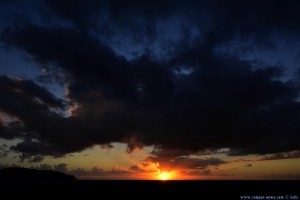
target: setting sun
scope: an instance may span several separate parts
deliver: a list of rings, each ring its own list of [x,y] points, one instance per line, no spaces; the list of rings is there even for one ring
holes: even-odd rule
[[[160,180],[169,180],[170,178],[170,173],[168,172],[160,172],[162,173],[158,173],[160,174],[158,175]]]

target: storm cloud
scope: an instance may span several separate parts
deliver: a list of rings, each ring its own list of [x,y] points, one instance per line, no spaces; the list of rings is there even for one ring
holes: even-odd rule
[[[7,139],[21,138],[22,142],[12,146],[11,150],[18,152],[33,162],[42,160],[47,155],[62,156],[68,153],[80,151],[97,144],[106,145],[115,142],[128,143],[128,152],[144,146],[155,146],[154,158],[163,158],[166,153],[177,162],[186,163],[185,168],[205,167],[210,164],[215,165],[223,164],[223,160],[183,160],[185,156],[207,150],[212,151],[223,148],[229,148],[228,155],[269,154],[300,150],[300,123],[299,83],[296,71],[291,76],[286,73],[290,68],[281,63],[271,65],[255,60],[246,60],[241,57],[241,53],[263,49],[274,50],[280,37],[293,39],[299,43],[300,4],[295,1],[275,2],[259,1],[244,2],[230,1],[227,5],[221,1],[160,1],[156,3],[132,1],[44,1],[38,5],[43,9],[36,11],[35,0],[30,7],[32,13],[28,15],[28,20],[24,21],[18,12],[14,11],[1,28],[1,41],[4,48],[17,49],[29,56],[44,72],[56,75],[53,81],[63,84],[66,89],[66,98],[59,99],[45,87],[39,85],[33,80],[25,80],[7,76],[0,77],[0,110],[15,119],[6,123],[0,121],[0,137]],[[236,53],[220,53],[229,47],[239,48],[243,41],[251,41],[251,45],[245,46]],[[11,2],[17,5],[19,1]]]

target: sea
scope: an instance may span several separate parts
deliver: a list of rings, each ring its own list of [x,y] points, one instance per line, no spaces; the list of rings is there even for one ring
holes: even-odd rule
[[[2,197],[8,196],[10,200],[16,197],[24,199],[73,199],[126,199],[139,199],[143,200],[152,199],[209,199],[287,199],[291,200],[300,198],[300,180],[290,181],[275,180],[269,181],[241,181],[237,180],[231,181],[226,180],[222,181],[192,180],[194,181],[151,181],[129,180],[80,180],[76,181],[71,181],[63,182],[59,181],[46,182],[40,181],[36,182],[32,181],[24,182],[0,182],[0,193]]]

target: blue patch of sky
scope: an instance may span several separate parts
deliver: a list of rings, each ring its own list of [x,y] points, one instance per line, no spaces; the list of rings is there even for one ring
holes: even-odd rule
[[[199,29],[192,21],[188,21],[188,18],[183,16],[171,16],[165,19],[158,20],[149,25],[144,19],[139,18],[135,18],[133,23],[134,25],[130,27],[118,26],[113,23],[109,24],[106,28],[110,34],[106,35],[96,31],[91,34],[96,37],[112,49],[117,55],[122,56],[127,60],[131,61],[145,54],[149,54],[154,59],[160,61],[168,61],[175,55],[178,50],[178,46],[182,43],[189,46],[193,45],[195,40],[201,35],[201,31]],[[104,21],[99,19],[99,24]],[[103,18],[108,19],[104,15]],[[133,28],[136,31],[132,31]]]
[[[300,67],[299,64],[300,59],[299,55],[300,51],[300,38],[291,37],[283,33],[274,31],[268,35],[267,41],[260,43],[256,41],[254,37],[246,37],[248,38],[237,37],[230,41],[216,48],[215,51],[216,55],[221,56],[225,56],[235,57],[242,61],[249,61],[255,69],[268,67],[275,66],[282,66],[285,70],[283,76],[279,80],[286,81],[296,78],[295,76]]]
[[[0,2],[0,31],[3,31],[5,28],[18,25],[17,26],[20,28],[27,23],[31,23],[43,27],[63,27],[72,28],[72,24],[69,22],[53,15],[51,13],[43,3],[43,1],[37,1],[31,2],[33,1],[19,0],[14,1],[8,1]]]
[[[0,23],[1,21],[0,29],[2,30],[6,27],[10,25],[15,25],[22,26],[22,23],[24,23],[28,22],[28,20],[35,22],[39,22],[38,14],[40,9],[38,9],[40,5],[37,0],[33,3],[29,1],[22,0],[18,0],[16,1],[5,1],[1,3],[0,10]],[[16,20],[14,19],[18,19],[18,24],[15,24]]]
[[[71,24],[66,21],[56,18],[48,12],[42,1],[34,1],[34,2],[23,0],[16,0],[14,1],[6,1],[0,2],[0,31],[2,31],[6,28],[12,25],[17,25],[22,28],[23,23],[29,22],[39,26],[48,27],[58,26],[63,27],[71,27]],[[4,44],[0,43],[0,76],[10,76],[13,78],[19,77],[18,78],[33,80],[41,86],[45,87],[56,96],[61,99],[65,98],[65,88],[61,85],[55,82],[45,84],[36,80],[37,77],[44,75],[40,67],[29,55],[24,52],[19,51],[13,48],[8,50],[7,49]],[[17,20],[19,24],[14,24],[15,18],[19,19],[21,18],[23,20]]]
[[[33,79],[38,76],[42,74],[38,67],[34,63],[30,61],[29,56],[24,53],[20,51],[16,50],[10,50],[0,49],[0,75],[2,76],[4,75],[16,77],[24,79]]]
[[[44,84],[38,81],[36,81],[36,78],[42,75],[44,75],[38,64],[34,62],[30,56],[20,51],[16,50],[10,50],[0,49],[0,76],[9,76],[13,78],[19,78],[28,80],[32,80],[39,85],[45,87],[57,97],[62,99],[65,98],[65,88],[59,84],[55,82]]]
[[[183,65],[179,67],[178,68],[173,70],[175,74],[175,75],[179,76],[183,75],[187,76],[194,72],[194,68],[186,65]]]

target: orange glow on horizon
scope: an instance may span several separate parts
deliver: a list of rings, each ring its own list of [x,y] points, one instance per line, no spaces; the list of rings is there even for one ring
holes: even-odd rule
[[[161,171],[156,174],[156,179],[158,179],[164,181],[169,180],[173,180],[178,179],[177,175],[178,174],[173,171]]]
[[[167,180],[171,177],[170,176],[169,172],[160,172],[162,173],[158,173],[160,174],[158,175],[161,181],[162,180]]]

